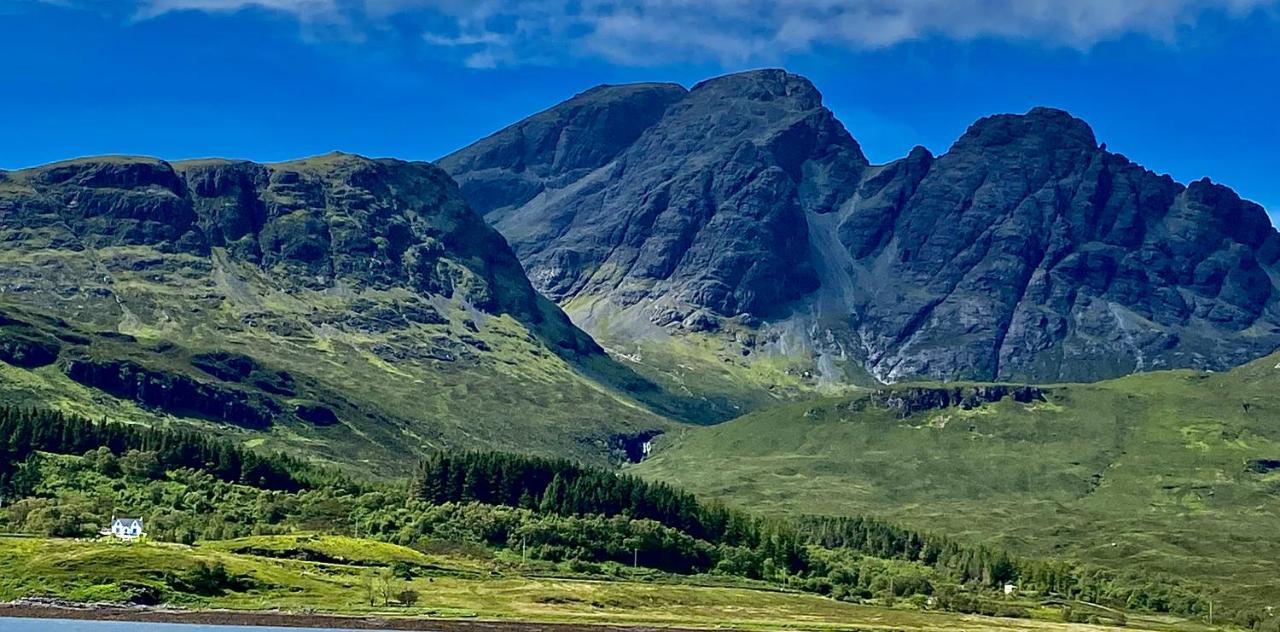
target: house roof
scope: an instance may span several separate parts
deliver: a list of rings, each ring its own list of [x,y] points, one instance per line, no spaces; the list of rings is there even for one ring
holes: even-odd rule
[[[114,526],[118,525],[127,526],[141,526],[142,522],[141,518],[114,518],[112,524]]]

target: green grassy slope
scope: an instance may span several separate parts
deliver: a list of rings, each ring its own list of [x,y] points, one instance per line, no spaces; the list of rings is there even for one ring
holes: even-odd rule
[[[593,336],[621,364],[663,388],[675,417],[684,421],[706,424],[729,420],[751,411],[789,401],[811,398],[817,394],[849,393],[876,382],[860,366],[817,353],[797,331],[783,327],[764,332],[732,322],[721,323],[713,332],[690,332],[654,325],[644,305],[621,308],[605,297],[578,297],[562,306],[575,323]],[[823,323],[829,327],[839,327],[834,323]]]
[[[60,409],[92,417],[148,423],[193,425],[238,438],[251,445],[286,449],[317,460],[398,477],[410,473],[414,456],[445,447],[502,448],[576,457],[600,463],[615,449],[611,437],[670,427],[670,423],[621,394],[584,376],[572,364],[532,340],[525,326],[507,316],[487,318],[473,333],[462,328],[463,316],[452,324],[414,326],[415,331],[398,331],[394,343],[412,349],[416,342],[455,336],[461,331],[487,348],[455,362],[416,357],[392,363],[370,351],[391,335],[366,332],[307,328],[286,334],[263,327],[219,326],[239,313],[205,315],[198,321],[171,322],[161,331],[124,327],[134,339],[95,335],[96,326],[43,328],[53,333],[86,335],[87,345],[62,343],[63,350],[73,349],[114,364],[127,358],[166,380],[178,377],[261,395],[261,388],[228,383],[193,366],[192,357],[217,352],[249,357],[269,371],[287,373],[293,381],[290,394],[276,398],[282,410],[269,430],[261,431],[200,414],[151,405],[70,379],[64,363],[29,369],[0,362],[0,402]],[[284,320],[310,313],[331,301],[303,294],[287,297],[290,307],[272,310],[273,318]],[[288,414],[296,407],[317,404],[336,413],[337,424],[309,424]],[[135,285],[130,290],[129,299],[142,302],[152,293],[176,294],[175,287]],[[42,322],[25,310],[0,302],[0,311],[27,323]],[[184,298],[165,298],[181,305]]]
[[[162,602],[197,608],[211,607],[244,610],[277,609],[336,613],[594,623],[667,625],[753,629],[833,629],[1086,631],[1099,627],[1042,620],[1003,619],[855,605],[816,596],[750,585],[724,585],[723,580],[678,580],[658,575],[604,577],[574,574],[549,565],[522,565],[518,558],[433,554],[389,544],[336,536],[301,535],[254,537],[186,546],[154,543],[127,544],[0,536],[0,601],[37,594],[83,601],[135,600],[139,594],[157,595]],[[419,601],[411,607],[368,603],[368,584],[378,592],[395,561],[412,567],[412,579],[392,579],[395,591],[413,590]],[[198,563],[224,566],[238,586],[201,593],[191,592],[183,583]],[[1154,617],[1132,617],[1129,630],[1205,630],[1192,623]],[[297,559],[299,550],[322,552],[324,560]]]
[[[1118,567],[1154,569],[1211,582],[1232,602],[1270,603],[1280,599],[1280,537],[1272,527],[1280,518],[1280,468],[1280,434],[1280,353],[1226,373],[1156,372],[1088,385],[1049,386],[1045,400],[1022,404],[1009,399],[968,409],[949,407],[901,415],[898,411],[845,398],[781,405],[715,427],[683,430],[660,441],[658,453],[634,468],[637,474],[676,482],[695,492],[764,511],[827,514],[868,513],[922,529],[950,534],[972,542],[989,542],[1031,554],[1071,557]]]
[[[571,456],[602,464],[617,457],[620,438],[673,426],[635,400],[640,395],[660,409],[666,396],[609,359],[552,304],[535,294],[506,244],[464,205],[448,177],[430,165],[332,155],[270,165],[211,160],[174,163],[123,157],[84,159],[0,176],[0,403],[60,408],[93,417],[150,423],[184,423],[357,470],[396,477],[409,473],[416,456],[439,448],[463,446]]]

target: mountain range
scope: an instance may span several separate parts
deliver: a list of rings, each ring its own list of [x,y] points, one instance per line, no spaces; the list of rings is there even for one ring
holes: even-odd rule
[[[688,89],[672,84],[602,85],[502,130],[439,161],[468,199],[509,241],[537,287],[608,348],[642,360],[699,340],[714,350],[706,365],[780,366],[807,386],[916,380],[1090,381],[1161,368],[1228,369],[1280,346],[1276,277],[1280,240],[1263,208],[1206,179],[1183,185],[1107,150],[1085,122],[1048,107],[978,120],[941,156],[920,147],[888,165],[872,165],[808,80],[781,70],[761,70],[711,79]]]
[[[872,165],[808,80],[781,70],[760,70],[710,79],[689,89],[673,84],[601,85],[431,164],[334,154],[276,164],[216,159],[170,162],[149,158],[99,156],[0,174],[0,375],[4,402],[52,405],[88,415],[184,423],[388,474],[403,471],[403,456],[468,446],[570,456],[600,462],[634,458],[644,440],[688,422],[711,423],[813,394],[916,380],[1084,382],[1165,368],[1227,369],[1280,347],[1276,284],[1280,239],[1262,208],[1205,179],[1185,186],[1108,151],[1084,122],[1053,108],[983,118],[939,157],[920,147],[888,165]]]
[[[596,87],[431,164],[336,153],[280,163],[103,156],[0,173],[0,403],[217,434],[249,449],[280,450],[367,477],[401,480],[422,456],[450,449],[502,450],[626,467],[632,472],[766,512],[870,514],[1019,552],[1183,575],[1221,587],[1242,607],[1279,596],[1275,537],[1256,527],[1280,516],[1280,436],[1275,427],[1280,379],[1280,237],[1261,207],[1206,179],[1183,185],[1107,150],[1084,121],[1049,107],[980,119],[940,156],[920,147],[890,164],[873,165],[808,80],[779,69],[714,78],[689,88],[658,83]]]

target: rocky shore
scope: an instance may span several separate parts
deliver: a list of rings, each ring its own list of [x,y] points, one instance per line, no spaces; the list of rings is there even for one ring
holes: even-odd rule
[[[162,606],[158,607],[103,603],[79,603],[48,599],[21,599],[0,604],[0,617],[187,624],[284,627],[289,628],[330,628],[356,630],[383,630],[429,632],[613,632],[695,632],[676,628],[587,624],[437,619],[405,617],[361,616],[280,611],[192,610]]]

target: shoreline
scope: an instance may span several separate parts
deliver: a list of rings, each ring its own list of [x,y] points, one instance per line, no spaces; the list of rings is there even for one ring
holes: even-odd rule
[[[69,620],[295,628],[300,629],[332,628],[355,630],[386,630],[409,632],[706,632],[702,629],[659,626],[580,623],[443,619],[420,617],[392,617],[373,615],[310,614],[281,611],[191,610],[175,608],[153,608],[95,605],[45,605],[0,603],[0,618],[58,619]]]

